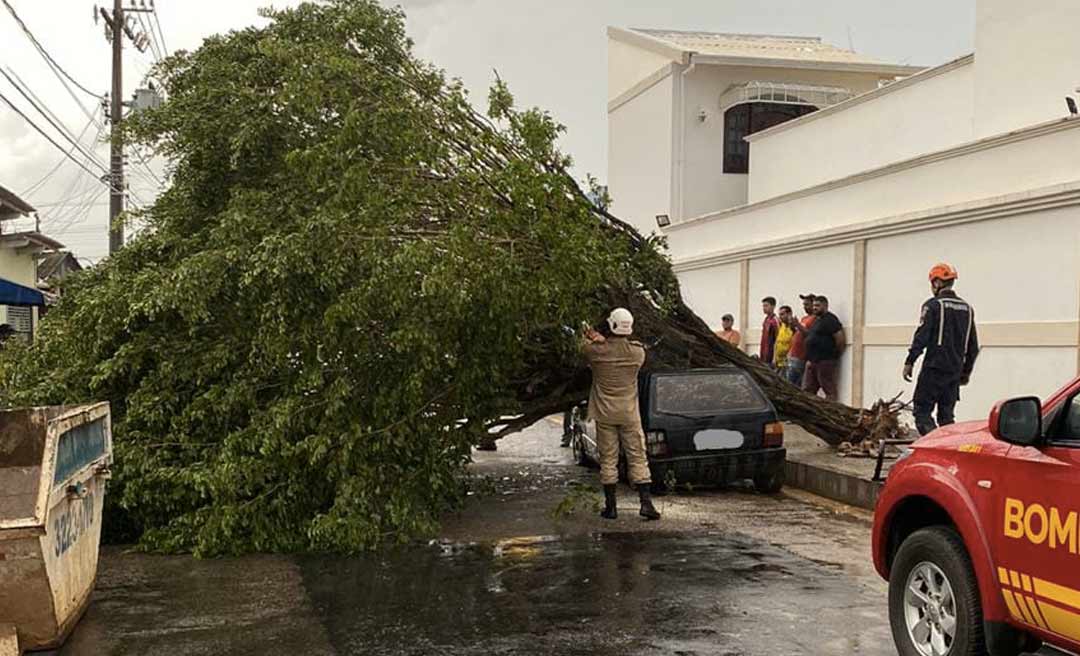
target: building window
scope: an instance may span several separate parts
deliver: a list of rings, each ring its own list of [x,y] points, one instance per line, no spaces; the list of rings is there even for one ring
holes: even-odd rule
[[[26,342],[30,342],[32,338],[33,320],[32,308],[8,306],[6,314],[7,324],[10,325],[14,332],[14,336]]]
[[[813,105],[782,104],[766,102],[753,102],[736,105],[725,112],[725,132],[723,173],[749,173],[750,144],[745,141],[745,137],[817,110]]]

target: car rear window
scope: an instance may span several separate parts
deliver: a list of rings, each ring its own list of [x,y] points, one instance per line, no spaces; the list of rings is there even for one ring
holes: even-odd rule
[[[654,378],[653,397],[653,409],[659,412],[690,415],[708,415],[726,412],[762,411],[768,409],[768,402],[747,374],[738,371],[726,372],[660,375]]]

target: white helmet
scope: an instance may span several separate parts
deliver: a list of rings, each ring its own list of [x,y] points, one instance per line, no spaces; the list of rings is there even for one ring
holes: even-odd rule
[[[624,308],[618,308],[612,311],[608,319],[608,323],[611,330],[614,335],[627,336],[632,335],[634,318],[630,311]]]

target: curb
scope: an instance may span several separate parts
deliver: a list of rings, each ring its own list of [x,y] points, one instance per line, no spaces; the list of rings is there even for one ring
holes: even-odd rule
[[[795,458],[791,458],[790,454],[785,466],[786,485],[807,491],[817,495],[852,506],[873,511],[882,486],[882,482],[876,482],[856,475],[802,462]]]

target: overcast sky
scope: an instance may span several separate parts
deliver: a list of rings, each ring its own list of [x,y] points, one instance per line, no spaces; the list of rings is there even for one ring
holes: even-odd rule
[[[826,40],[890,62],[925,65],[938,64],[973,50],[974,0],[752,0],[408,0],[402,3],[409,15],[409,30],[418,54],[463,79],[481,105],[495,69],[509,83],[520,104],[548,108],[568,128],[562,147],[575,158],[577,173],[606,178],[606,26],[617,26],[821,36]],[[110,48],[103,36],[103,25],[93,23],[93,0],[7,0],[58,62],[88,89],[104,94],[109,85]],[[40,210],[42,230],[66,243],[78,255],[95,261],[107,254],[107,196],[105,187],[68,160],[25,198]],[[88,128],[82,142],[90,144],[97,130],[32,47],[9,14],[0,5],[0,68],[17,73],[75,135]],[[205,36],[259,22],[255,11],[268,0],[157,0],[166,47],[171,50],[196,48]],[[5,147],[0,162],[0,184],[21,195],[42,179],[65,157],[0,101],[0,135]],[[130,95],[153,61],[153,54],[126,50],[126,89]],[[152,201],[162,169],[161,162],[153,162],[150,173],[131,177],[132,191],[145,201]],[[1,75],[0,91],[54,136],[55,134]],[[76,90],[79,100],[93,113],[98,101]],[[102,164],[108,161],[107,146],[95,149]],[[299,2],[276,0],[275,7],[292,6]]]

